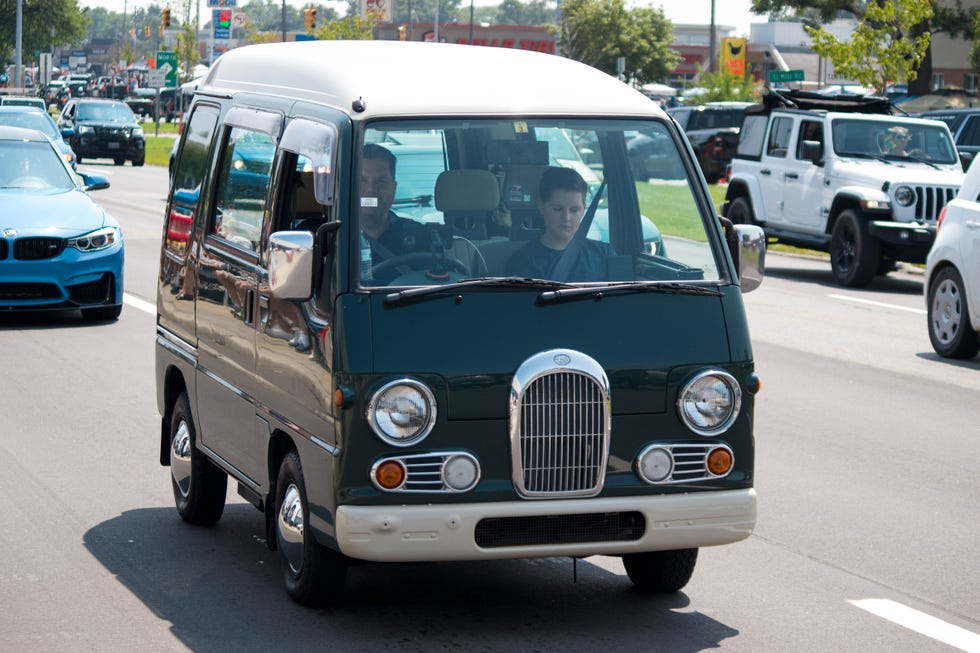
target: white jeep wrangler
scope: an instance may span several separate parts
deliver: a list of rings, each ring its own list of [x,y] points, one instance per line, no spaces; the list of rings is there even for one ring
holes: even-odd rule
[[[890,104],[882,98],[848,97],[827,98],[810,92],[769,93],[762,104],[747,109],[722,214],[736,224],[759,224],[768,236],[781,242],[829,252],[833,276],[838,284],[858,287],[867,285],[875,276],[892,270],[896,261],[923,263],[935,236],[936,219],[944,205],[955,197],[964,176],[951,135],[945,123],[888,114]]]

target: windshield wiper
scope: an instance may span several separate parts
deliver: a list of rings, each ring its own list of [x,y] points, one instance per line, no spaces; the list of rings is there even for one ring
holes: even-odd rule
[[[449,292],[463,288],[474,287],[533,288],[555,290],[574,287],[569,284],[544,279],[517,277],[481,277],[477,278],[466,279],[451,283],[429,286],[416,287],[388,294],[384,300],[386,306],[391,306],[410,299]]]
[[[936,169],[940,169],[938,165],[937,165],[931,161],[917,155],[907,154],[904,158],[910,159],[917,162],[926,164]]]
[[[560,289],[543,292],[537,300],[541,303],[555,303],[568,299],[590,296],[597,300],[610,293],[639,292],[654,292],[668,294],[676,294],[722,296],[721,292],[717,289],[688,283],[637,281],[611,284],[603,286],[577,287]]]

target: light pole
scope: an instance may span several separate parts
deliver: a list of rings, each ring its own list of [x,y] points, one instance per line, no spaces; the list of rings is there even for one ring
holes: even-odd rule
[[[710,9],[710,38],[709,57],[709,72],[715,73],[716,69],[716,61],[717,57],[716,40],[715,6],[715,0],[711,0]]]

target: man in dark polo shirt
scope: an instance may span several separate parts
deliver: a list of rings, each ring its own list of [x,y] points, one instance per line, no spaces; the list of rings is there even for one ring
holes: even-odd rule
[[[362,248],[366,243],[370,248],[371,265],[376,265],[410,251],[416,251],[417,232],[411,228],[419,223],[396,215],[391,209],[395,196],[397,184],[395,180],[396,158],[390,151],[379,145],[372,143],[364,146],[362,155],[360,187],[360,210],[359,217],[362,236]],[[408,270],[401,265],[383,271],[380,275],[361,270],[361,279],[367,285],[386,285]],[[366,252],[362,254],[362,268],[366,267]]]

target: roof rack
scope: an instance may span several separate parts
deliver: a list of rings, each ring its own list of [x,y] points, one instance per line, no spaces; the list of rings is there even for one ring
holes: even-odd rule
[[[767,87],[763,91],[762,103],[753,109],[752,113],[761,113],[781,108],[857,113],[880,114],[890,114],[901,113],[889,99],[883,97],[851,95],[844,94],[833,96],[824,95],[812,92],[796,90],[778,90]]]

